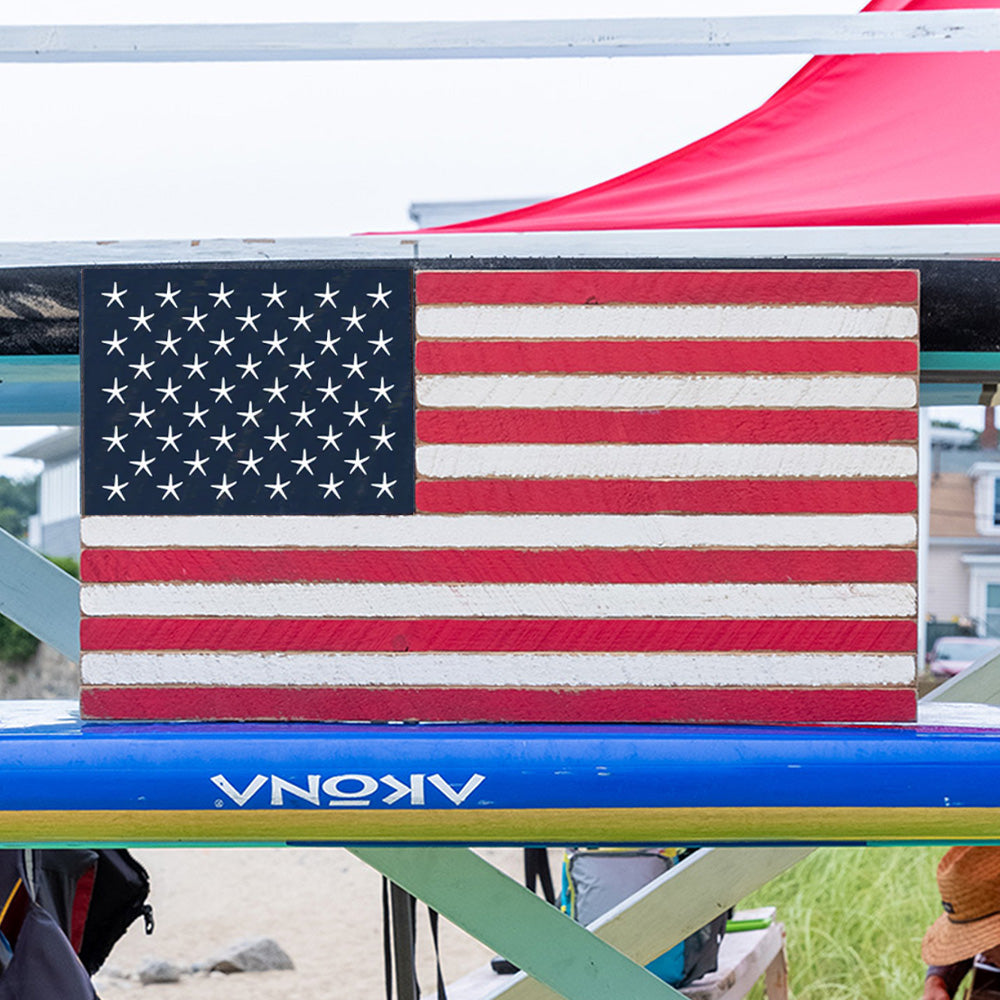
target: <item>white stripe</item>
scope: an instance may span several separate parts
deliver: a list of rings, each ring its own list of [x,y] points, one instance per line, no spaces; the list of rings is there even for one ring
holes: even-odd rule
[[[599,307],[576,305],[508,305],[486,306],[456,305],[424,305],[415,310],[418,337],[458,339],[732,339],[907,339],[916,337],[918,329],[917,311],[913,307],[791,306],[759,306],[603,305]]]
[[[914,615],[915,591],[911,584],[604,584],[469,584],[465,585],[340,583],[292,584],[205,584],[141,583],[137,584],[84,584],[81,591],[82,613],[95,616],[189,616],[279,618],[383,617],[387,615],[409,617],[668,618],[870,617]]]
[[[83,518],[81,531],[84,546],[120,548],[209,548],[474,547],[478,548],[649,547],[855,547],[908,546],[916,541],[916,521],[911,514],[775,515],[484,515],[450,515],[306,517],[302,516],[104,516]]]
[[[737,654],[691,653],[590,654],[532,653],[491,654],[437,653],[360,654],[348,653],[86,653],[81,662],[83,684],[168,684],[300,686],[442,685],[451,686],[495,685],[520,686],[580,685],[603,687],[646,686],[874,686],[912,684],[915,674],[915,658],[907,655],[798,653],[790,654]]]
[[[917,404],[916,380],[908,376],[786,376],[558,375],[446,375],[416,377],[417,404],[426,407],[459,408],[590,408],[657,409],[672,408],[906,408]]]
[[[416,448],[417,471],[423,476],[439,478],[514,477],[541,478],[576,477],[599,478],[768,478],[879,476],[886,477],[916,476],[917,454],[914,446],[779,444],[752,445],[712,444],[647,445],[516,445],[429,445]]]

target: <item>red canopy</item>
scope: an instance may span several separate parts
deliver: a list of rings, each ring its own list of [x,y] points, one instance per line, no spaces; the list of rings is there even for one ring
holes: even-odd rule
[[[495,216],[425,231],[442,232],[507,232],[627,229],[1000,223],[1000,52],[821,56],[813,59],[761,107],[718,131],[656,161],[579,192]],[[875,0],[864,9],[872,11],[996,8],[1000,0]]]

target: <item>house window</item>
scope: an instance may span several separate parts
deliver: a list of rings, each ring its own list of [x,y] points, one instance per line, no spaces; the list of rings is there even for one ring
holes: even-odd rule
[[[984,635],[992,637],[1000,637],[1000,583],[988,583],[986,589],[986,607],[984,619]]]
[[[995,527],[1000,528],[1000,477],[992,479],[993,489],[993,502],[992,506],[993,514],[992,522]]]
[[[969,471],[974,482],[976,530],[979,535],[1000,535],[1000,463],[993,462],[987,463],[983,462],[974,464]]]

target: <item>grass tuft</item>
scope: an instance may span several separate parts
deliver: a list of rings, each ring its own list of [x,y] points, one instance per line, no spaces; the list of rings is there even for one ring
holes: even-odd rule
[[[936,866],[946,847],[887,847],[853,848],[822,848],[741,902],[740,907],[773,905],[786,928],[791,998],[795,1000],[899,1000],[921,996],[924,968],[920,955],[920,942],[927,927],[940,913],[935,876]],[[764,994],[760,983],[749,996],[757,1000]]]

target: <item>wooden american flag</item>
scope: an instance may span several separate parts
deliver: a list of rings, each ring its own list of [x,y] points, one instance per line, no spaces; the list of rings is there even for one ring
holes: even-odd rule
[[[101,271],[84,281],[84,455],[82,709],[89,717],[152,719],[829,722],[910,720],[915,716],[918,277],[907,271],[417,270],[309,266],[307,270],[271,272]],[[234,412],[267,414],[252,423],[193,406],[201,421],[177,418],[133,460],[124,433],[144,434],[127,393],[147,380],[164,408],[194,404],[202,388],[161,345],[170,323],[218,366],[233,364]],[[255,361],[266,354],[278,388],[289,381],[302,393],[300,411],[261,393]],[[230,286],[233,293],[194,328],[176,289],[191,289],[193,315]],[[285,429],[295,433],[291,467],[260,477],[254,461],[283,459]],[[126,367],[110,344],[127,334],[151,349]],[[209,350],[212,321],[238,339],[231,351]],[[196,467],[158,478],[152,456]],[[371,409],[392,396],[393,415],[358,417],[362,399]],[[196,460],[239,462],[201,480]],[[392,350],[413,375],[376,368]],[[151,308],[113,294],[144,286]],[[123,365],[121,382],[111,382],[111,363]],[[397,327],[387,340],[390,302]]]

